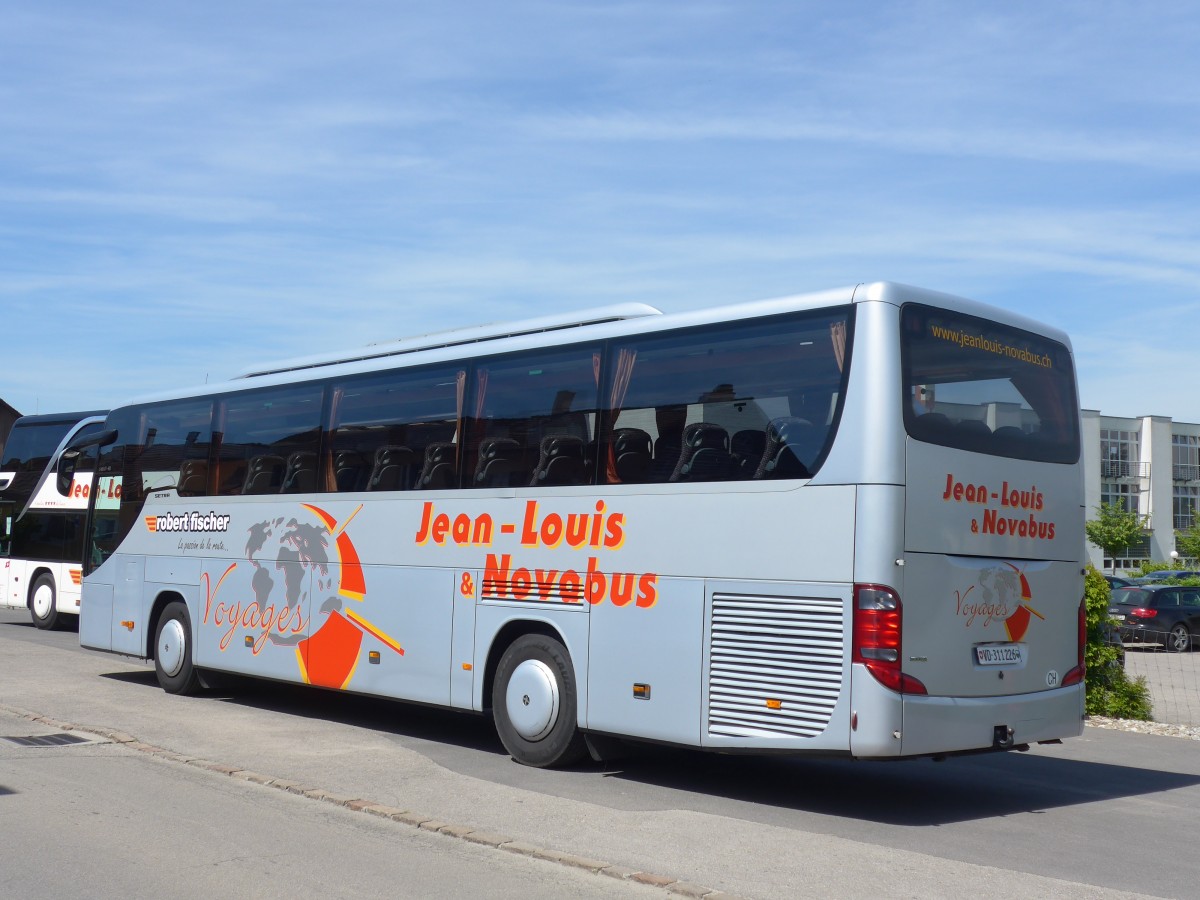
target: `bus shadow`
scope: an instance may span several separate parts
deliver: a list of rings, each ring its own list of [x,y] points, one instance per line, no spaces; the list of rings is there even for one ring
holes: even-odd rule
[[[951,757],[940,763],[931,760],[877,761],[723,754],[629,742],[622,757],[597,764],[587,759],[571,768],[573,785],[590,793],[578,780],[611,779],[645,787],[638,801],[650,807],[706,808],[706,798],[721,798],[742,804],[738,817],[778,825],[780,810],[895,826],[937,826],[1080,805],[1126,797],[1143,796],[1200,785],[1200,775],[1053,757],[1030,751]],[[488,718],[422,705],[223,675],[219,684],[203,693],[209,700],[306,719],[313,718],[496,758],[508,758]],[[531,778],[520,777],[521,788],[559,794],[564,784],[556,773],[546,773],[543,788],[537,770],[519,768]],[[153,670],[109,673],[101,677],[160,691]],[[438,763],[456,771],[461,765],[477,772],[478,758],[438,755]],[[510,782],[509,772],[492,772],[497,781]]]
[[[931,760],[881,761],[825,760],[790,757],[727,756],[652,748],[609,773],[609,777],[672,790],[716,796],[748,804],[743,817],[768,823],[775,821],[769,811],[782,809],[897,826],[936,826],[1067,807],[1126,797],[1143,796],[1200,785],[1200,775],[1017,753],[1004,753],[951,757],[940,763]]]
[[[315,718],[339,724],[502,756],[506,754],[488,718],[432,706],[314,688],[310,686],[274,682],[222,673],[200,695],[209,700],[301,718]],[[100,676],[111,680],[161,691],[153,669],[142,672],[110,672]]]

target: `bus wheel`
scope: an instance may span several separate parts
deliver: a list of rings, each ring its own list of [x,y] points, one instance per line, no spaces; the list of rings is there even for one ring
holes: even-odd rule
[[[33,621],[37,628],[47,630],[55,629],[59,620],[56,604],[56,592],[53,578],[49,574],[43,573],[34,581],[30,596],[30,609]]]
[[[570,764],[582,757],[586,750],[582,734],[577,730],[577,695],[573,668],[568,651],[560,642],[543,634],[527,634],[518,638],[504,652],[497,667],[492,694],[493,712],[497,731],[504,746],[517,762],[534,767],[547,767]]]
[[[160,686],[168,693],[185,695],[195,692],[199,684],[199,676],[193,665],[190,623],[187,608],[182,602],[172,602],[164,609],[157,626],[154,649],[155,672]]]

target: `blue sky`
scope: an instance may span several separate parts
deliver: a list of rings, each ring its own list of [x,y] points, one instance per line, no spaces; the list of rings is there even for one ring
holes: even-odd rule
[[[888,278],[967,296],[1047,320],[1071,333],[1079,363],[1082,405],[1114,415],[1156,414],[1199,423],[1200,208],[1200,7],[1188,2],[565,2],[276,2],[0,2],[0,319],[4,324],[0,396],[24,413],[114,405],[138,394],[224,379],[256,361],[342,349],[423,332],[625,301],[642,301],[671,312]]]

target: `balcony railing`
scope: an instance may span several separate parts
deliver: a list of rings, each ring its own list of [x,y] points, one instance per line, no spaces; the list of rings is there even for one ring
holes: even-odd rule
[[[1118,460],[1101,460],[1101,477],[1109,480],[1138,479],[1145,479],[1150,477],[1150,462],[1137,462]]]
[[[1173,476],[1173,480],[1179,482],[1200,482],[1200,465],[1194,464],[1183,464],[1175,463],[1172,468]]]

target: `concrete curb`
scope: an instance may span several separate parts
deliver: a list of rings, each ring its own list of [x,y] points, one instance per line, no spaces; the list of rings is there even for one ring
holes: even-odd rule
[[[366,798],[355,798],[336,794],[319,787],[281,779],[222,763],[182,754],[143,742],[133,735],[103,727],[66,723],[34,712],[0,704],[0,711],[58,730],[93,734],[137,752],[270,788],[286,791],[314,801],[330,803],[353,811],[388,819],[401,824],[453,838],[621,880],[626,880],[663,889],[668,894],[701,900],[740,900],[736,896],[669,876],[629,869],[604,861],[588,858],[518,841],[500,834],[476,829],[468,825],[448,823],[416,812],[387,806]]]

